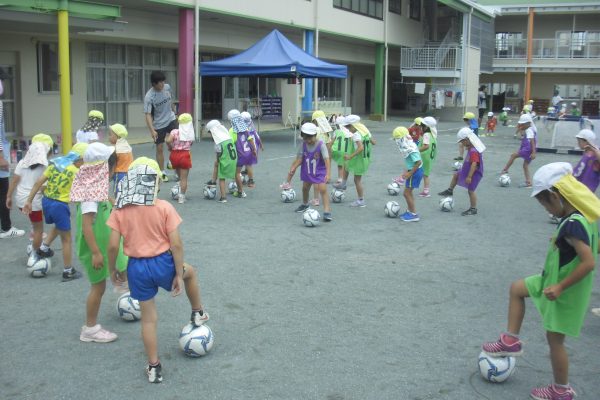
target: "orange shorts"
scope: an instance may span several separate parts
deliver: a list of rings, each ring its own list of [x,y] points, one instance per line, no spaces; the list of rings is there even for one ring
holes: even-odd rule
[[[172,150],[169,159],[174,170],[175,169],[191,169],[192,167],[191,154],[189,150]]]

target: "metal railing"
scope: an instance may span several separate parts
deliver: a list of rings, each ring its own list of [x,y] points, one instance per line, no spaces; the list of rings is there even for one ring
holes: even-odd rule
[[[533,39],[532,54],[532,59],[562,59],[567,58],[571,59],[580,58],[600,58],[600,42],[594,41],[574,41],[558,39]],[[496,47],[494,57],[502,59],[527,59],[527,41],[524,39],[519,41],[496,43]]]
[[[405,48],[401,49],[401,69],[443,70],[461,70],[462,53],[461,49],[457,47],[446,47],[442,50],[438,47],[424,47],[422,48]]]

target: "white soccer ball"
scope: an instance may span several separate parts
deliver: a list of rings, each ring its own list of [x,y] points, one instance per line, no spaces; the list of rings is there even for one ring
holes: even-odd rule
[[[479,369],[482,377],[488,381],[496,383],[500,383],[505,381],[514,373],[516,360],[515,357],[494,357],[489,355],[482,351],[479,355],[478,362]]]
[[[249,179],[247,174],[242,174],[242,182],[245,186],[247,184]]]
[[[180,187],[178,183],[171,188],[171,196],[173,200],[177,200],[179,197],[180,191]]]
[[[181,349],[187,356],[194,357],[200,357],[206,355],[212,348],[214,344],[214,336],[211,329],[206,324],[196,327],[193,324],[189,323],[181,331],[179,339],[179,345]]]
[[[303,212],[303,222],[305,226],[310,227],[314,227],[319,225],[320,223],[321,217],[318,211],[314,209],[309,208]]]
[[[118,299],[116,305],[117,312],[120,317],[124,320],[129,321],[136,321],[141,319],[141,310],[139,302],[135,299],[130,296],[130,291],[121,295]]]
[[[293,202],[296,198],[296,193],[294,189],[286,189],[288,190],[283,190],[281,193],[281,198],[282,202],[286,203],[290,203]]]
[[[28,256],[30,256],[33,251],[33,244],[30,242],[27,246],[26,251]]]
[[[499,185],[502,187],[507,187],[510,185],[511,181],[511,179],[509,175],[507,174],[502,174],[498,179]]]
[[[27,271],[29,272],[32,277],[39,278],[44,277],[50,272],[52,267],[50,258],[42,258],[37,261],[31,267],[27,267]]]
[[[462,169],[463,163],[460,161],[455,161],[453,165],[453,169],[458,171],[458,170]]]
[[[216,187],[212,186],[205,186],[203,190],[203,192],[204,198],[213,200],[216,196],[217,191]]]
[[[401,190],[401,188],[399,184],[395,182],[391,182],[387,187],[388,194],[392,195],[393,196],[400,194]]]
[[[229,182],[228,186],[228,190],[230,194],[232,194],[238,190],[236,182],[232,182],[234,181],[230,182]]]
[[[388,201],[384,207],[384,212],[387,217],[394,218],[398,217],[400,214],[401,208],[398,202],[394,201]]]
[[[331,192],[330,197],[333,203],[340,203],[344,200],[345,196],[345,192],[343,190],[335,189]]]
[[[440,210],[445,212],[449,212],[453,210],[454,204],[453,197],[445,197],[440,200],[439,205]]]

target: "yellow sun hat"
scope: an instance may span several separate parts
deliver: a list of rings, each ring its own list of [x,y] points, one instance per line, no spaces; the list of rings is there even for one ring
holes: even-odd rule
[[[117,136],[120,138],[127,138],[128,136],[128,132],[125,126],[121,124],[117,123],[110,126],[111,131]]]
[[[88,143],[79,142],[72,146],[71,152],[73,152],[77,154],[81,157],[82,159],[84,154],[87,149],[88,145]]]
[[[475,118],[475,114],[471,112],[466,112],[463,117],[463,119],[473,119]]]
[[[414,120],[414,124],[419,125],[421,125],[423,121],[423,118],[419,117],[416,117]]]
[[[188,113],[184,113],[180,115],[179,114],[178,121],[180,124],[184,124],[192,122],[193,120],[192,116]]]
[[[161,171],[159,166],[158,163],[154,160],[150,158],[146,157],[139,157],[133,161],[130,165],[128,169],[131,170],[136,168],[137,166],[144,165],[150,168],[155,171],[159,178],[160,180]]]
[[[92,110],[88,113],[88,117],[92,117],[97,118],[103,120],[104,120],[104,116],[102,112],[98,110]]]
[[[392,133],[392,138],[395,139],[400,139],[410,134],[407,128],[402,126],[399,126],[395,128]]]
[[[39,133],[34,136],[31,138],[32,143],[42,143],[46,145],[47,145],[48,149],[52,149],[54,144],[53,139],[48,135],[43,133]]]
[[[315,110],[312,115],[312,119],[313,121],[317,119],[318,118],[325,118],[326,116],[324,112],[320,110]]]

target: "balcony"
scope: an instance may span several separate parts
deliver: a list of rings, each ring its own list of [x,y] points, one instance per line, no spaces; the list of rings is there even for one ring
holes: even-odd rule
[[[458,47],[449,47],[442,46],[438,47],[406,48],[401,49],[401,72],[404,77],[438,77],[459,78],[460,74],[462,58],[462,50]]]

